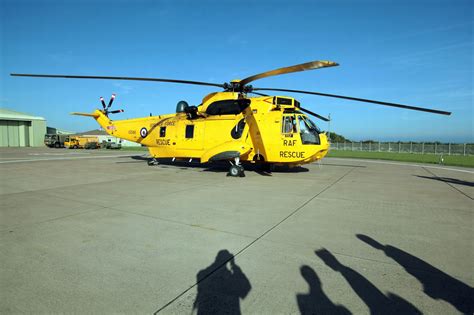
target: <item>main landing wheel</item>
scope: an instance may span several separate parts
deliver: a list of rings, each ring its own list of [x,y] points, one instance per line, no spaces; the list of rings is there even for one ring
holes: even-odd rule
[[[237,177],[243,177],[245,176],[243,167],[238,165],[231,165],[229,171],[228,176]]]
[[[151,159],[147,161],[149,167],[150,166],[155,166],[159,164],[158,160],[154,158]]]

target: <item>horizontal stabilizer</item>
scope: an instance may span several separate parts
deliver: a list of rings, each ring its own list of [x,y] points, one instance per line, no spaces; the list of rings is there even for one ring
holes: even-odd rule
[[[76,112],[72,112],[71,115],[75,115],[84,116],[98,118],[99,116],[98,114],[92,113],[86,113]]]

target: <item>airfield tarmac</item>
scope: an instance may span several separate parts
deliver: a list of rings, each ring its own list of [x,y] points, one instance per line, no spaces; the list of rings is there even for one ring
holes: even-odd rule
[[[247,170],[245,178],[226,178],[226,168],[176,165],[147,166],[142,152],[96,151],[36,148],[14,149],[0,148],[0,258],[1,264],[0,313],[147,313],[171,314],[210,313],[276,314],[321,313],[397,313],[456,314],[473,312],[474,260],[474,174],[472,169],[373,161],[329,159],[289,171],[258,173]]]

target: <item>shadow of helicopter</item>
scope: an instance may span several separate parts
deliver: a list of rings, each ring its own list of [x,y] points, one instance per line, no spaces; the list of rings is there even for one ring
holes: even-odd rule
[[[198,162],[191,161],[173,160],[169,158],[162,159],[157,159],[159,163],[158,166],[168,168],[191,169],[201,169],[202,172],[210,172],[223,173],[228,172],[229,162],[225,161],[218,161],[210,163],[202,164]],[[262,176],[272,176],[272,173],[295,173],[308,172],[310,169],[301,166],[289,167],[285,165],[281,166],[272,166],[271,169],[260,166],[256,164],[243,162],[242,165],[246,171],[252,171]],[[130,158],[135,161],[122,161],[116,163],[134,163],[147,162],[151,161],[151,158],[144,155],[136,155],[129,157],[120,157],[123,158]]]
[[[474,182],[461,180],[453,178],[441,177],[436,177],[416,175],[417,177],[427,179],[435,180],[447,183],[459,185],[462,185],[470,187],[474,187]]]

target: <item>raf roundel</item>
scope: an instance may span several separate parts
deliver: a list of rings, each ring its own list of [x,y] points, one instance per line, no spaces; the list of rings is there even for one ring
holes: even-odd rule
[[[148,132],[146,128],[144,126],[142,129],[141,127],[140,134],[142,138],[145,138],[148,134]]]

